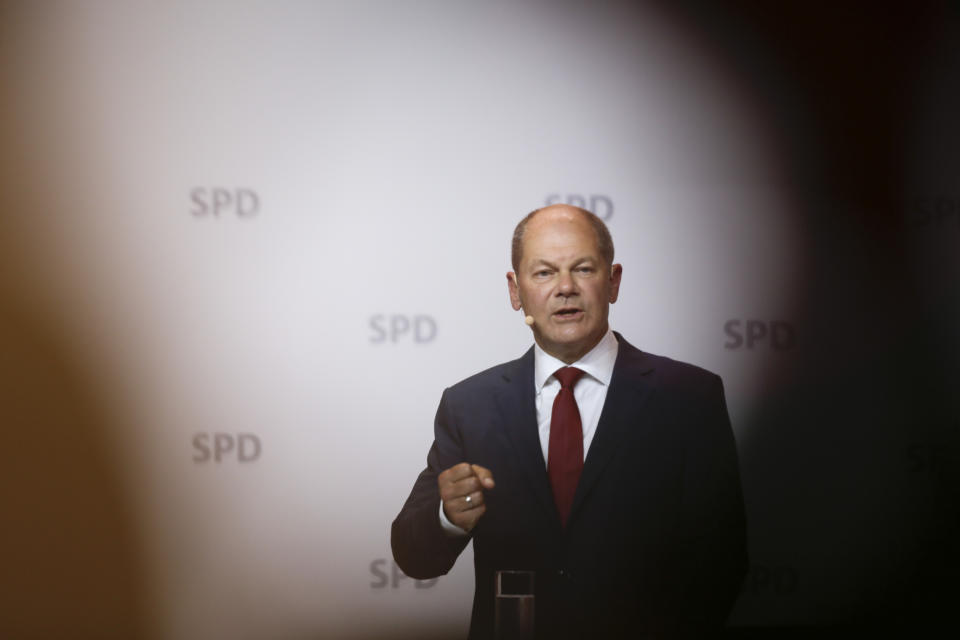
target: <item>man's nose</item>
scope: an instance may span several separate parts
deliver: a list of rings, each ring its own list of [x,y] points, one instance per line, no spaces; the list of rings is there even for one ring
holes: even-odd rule
[[[558,288],[558,294],[567,297],[576,293],[577,291],[576,284],[571,272],[561,272],[559,277]]]

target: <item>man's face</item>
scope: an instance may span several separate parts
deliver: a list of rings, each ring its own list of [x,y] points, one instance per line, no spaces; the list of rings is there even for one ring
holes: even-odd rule
[[[580,358],[596,345],[607,331],[609,303],[616,302],[622,270],[619,264],[608,267],[599,253],[596,235],[588,221],[577,209],[564,205],[556,205],[542,210],[528,221],[524,234],[522,257],[517,273],[507,273],[511,304],[515,310],[522,309],[535,320],[532,328],[536,341],[545,351],[569,364]]]

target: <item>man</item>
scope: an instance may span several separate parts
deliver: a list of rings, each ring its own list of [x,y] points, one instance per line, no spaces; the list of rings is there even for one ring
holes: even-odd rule
[[[536,343],[522,358],[483,371],[445,390],[436,416],[434,441],[427,463],[392,528],[392,549],[398,565],[410,576],[425,579],[447,573],[470,539],[474,544],[475,590],[469,638],[493,638],[494,577],[497,570],[534,570],[536,630],[540,638],[701,637],[721,627],[736,597],[746,569],[745,526],[736,451],[720,379],[705,370],[636,349],[608,327],[608,306],[617,300],[623,267],[613,263],[613,243],[604,223],[588,211],[565,205],[554,205],[532,212],[518,225],[513,239],[513,271],[506,273],[511,305],[525,313]]]

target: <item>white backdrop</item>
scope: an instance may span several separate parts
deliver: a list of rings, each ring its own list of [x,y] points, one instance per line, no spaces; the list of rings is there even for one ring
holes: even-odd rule
[[[161,638],[353,637],[466,630],[473,589],[470,551],[439,582],[419,584],[393,575],[388,528],[424,463],[442,388],[488,366],[517,357],[532,343],[529,331],[508,305],[506,287],[511,229],[526,212],[553,200],[583,202],[607,218],[624,271],[621,299],[612,310],[612,325],[638,347],[707,367],[724,377],[732,421],[742,447],[754,400],[775,382],[803,331],[790,323],[804,266],[803,237],[765,119],[738,81],[693,38],[653,10],[533,4],[387,3],[45,4],[7,9],[3,48],[18,166],[29,201],[42,205],[5,211],[24,246],[20,284],[76,356],[84,378],[105,405],[109,447],[143,558],[141,581],[151,635]],[[801,604],[772,609],[751,603],[748,593],[732,618],[739,623],[790,623],[803,613]],[[774,567],[796,559],[765,556],[758,561]]]

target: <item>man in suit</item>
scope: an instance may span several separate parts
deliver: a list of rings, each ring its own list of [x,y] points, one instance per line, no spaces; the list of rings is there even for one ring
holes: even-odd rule
[[[554,205],[532,212],[515,229],[512,271],[506,274],[512,308],[524,311],[536,344],[518,360],[492,367],[445,390],[435,420],[435,438],[424,469],[392,528],[392,549],[398,565],[410,576],[423,579],[446,574],[470,539],[474,544],[475,589],[469,638],[493,638],[495,571],[535,571],[536,635],[541,638],[703,637],[721,628],[737,595],[747,566],[744,513],[736,451],[720,378],[701,368],[639,351],[607,326],[609,305],[617,300],[623,267],[613,263],[613,243],[604,223],[588,211],[565,205]]]

